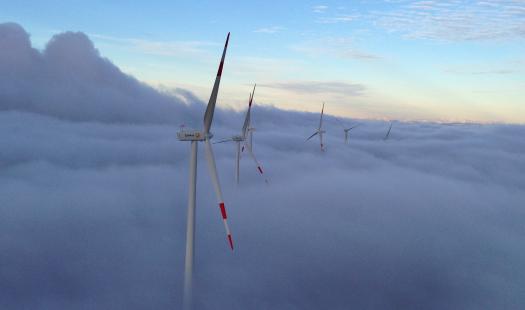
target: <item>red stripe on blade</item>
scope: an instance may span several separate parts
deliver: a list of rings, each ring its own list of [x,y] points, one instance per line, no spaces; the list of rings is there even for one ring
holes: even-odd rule
[[[225,62],[221,61],[218,71],[217,76],[220,77],[221,77],[223,69],[223,65],[224,63]]]
[[[224,58],[227,48],[229,40],[230,34],[231,33],[228,33],[226,41],[224,48],[224,49],[221,61],[218,71],[217,76],[220,77],[221,77],[223,69],[224,62]]]
[[[230,246],[230,247],[233,251],[233,243],[232,236],[230,235],[228,235],[228,239]]]
[[[260,173],[263,174],[263,171],[261,167],[259,166],[257,167]]]
[[[226,208],[225,210],[224,202],[223,204],[221,201],[220,206],[222,217],[223,219],[227,219]]]

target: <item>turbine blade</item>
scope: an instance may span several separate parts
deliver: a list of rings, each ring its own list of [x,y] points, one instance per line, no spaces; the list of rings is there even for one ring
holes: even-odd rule
[[[319,134],[320,140],[320,145],[321,151],[324,151],[323,136],[323,134],[321,133]]]
[[[340,126],[344,129],[345,129],[344,125],[340,119],[339,118],[335,118]]]
[[[260,174],[260,175],[264,177],[264,173],[261,165],[258,160],[257,160],[255,155],[251,149],[252,148],[247,148],[247,150],[250,155],[254,161],[257,167],[257,169]],[[268,181],[265,177],[265,182],[268,183]]]
[[[323,104],[320,118],[319,129],[323,128],[322,127],[323,120],[324,108],[325,103],[323,101]]]
[[[393,122],[390,124],[390,126],[387,133],[384,138],[384,140],[387,140],[388,139],[392,128]]]
[[[229,138],[230,139],[225,139],[214,142],[213,143],[213,144],[217,144],[222,143],[233,141],[233,139]]]
[[[250,150],[253,150],[253,130],[252,130],[250,131],[249,131],[247,139],[247,145]]]
[[[249,103],[249,107],[251,107],[253,99],[256,86],[256,83],[254,83],[254,85],[251,95]]]
[[[320,133],[318,131],[313,134],[308,138],[305,140],[307,141],[314,137],[316,135]]]
[[[250,125],[251,117],[251,110],[253,99],[256,84],[254,84],[254,87],[251,94],[250,94],[248,110],[247,109],[245,120],[242,131],[243,137],[246,138],[247,132]]]
[[[209,101],[207,107],[204,117],[204,134],[208,134],[210,130],[213,118],[214,111],[218,93],[222,72],[226,53],[230,35],[230,33],[228,33],[224,48],[221,59],[219,67],[215,81]]]
[[[217,198],[222,217],[225,228],[228,241],[231,248],[233,251],[233,241],[230,229],[228,225],[227,219],[227,215],[226,210],[218,177],[215,160],[211,144],[208,138],[205,141],[205,153],[208,164],[209,171],[210,175],[214,188]]]

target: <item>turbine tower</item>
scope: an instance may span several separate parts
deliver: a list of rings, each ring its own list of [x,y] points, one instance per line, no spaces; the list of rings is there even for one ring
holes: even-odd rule
[[[230,35],[228,32],[218,71],[206,111],[204,116],[203,131],[182,129],[177,134],[179,141],[191,141],[191,146],[189,172],[189,184],[188,207],[187,221],[186,244],[184,283],[183,308],[187,310],[192,308],[192,278],[194,258],[195,211],[196,205],[196,188],[197,166],[197,158],[198,142],[204,142],[205,153],[210,175],[218,201],[219,206],[225,228],[228,242],[233,251],[233,242],[230,230],[227,221],[227,216],[217,172],[215,160],[210,140],[213,136],[210,131],[223,68],[225,57]]]
[[[237,184],[239,184],[240,178],[240,161],[241,153],[246,149],[248,153],[255,163],[258,171],[261,176],[265,176],[262,167],[259,162],[256,158],[253,152],[253,147],[252,143],[253,139],[253,131],[255,131],[255,128],[251,127],[251,110],[256,84],[255,84],[252,91],[249,96],[248,107],[246,114],[244,123],[240,135],[235,135],[228,139],[222,140],[215,143],[221,143],[228,142],[232,141],[236,143],[236,168],[235,172],[236,180]],[[267,178],[264,182],[268,183]],[[241,150],[241,143],[243,144]]]
[[[349,131],[350,131],[355,128],[359,126],[359,124],[353,126],[348,128],[345,127],[341,121],[337,118],[336,119],[343,129],[344,131],[344,138],[345,144],[348,144]]]
[[[314,137],[314,136],[319,135],[320,141],[320,147],[321,151],[324,151],[323,136],[323,134],[327,131],[324,131],[322,127],[323,123],[324,106],[325,104],[323,101],[322,112],[321,110],[320,121],[319,126],[315,133],[313,134],[308,138],[305,140],[307,141]]]

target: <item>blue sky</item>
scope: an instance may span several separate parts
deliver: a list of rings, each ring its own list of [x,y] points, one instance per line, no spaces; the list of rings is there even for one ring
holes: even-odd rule
[[[362,118],[417,120],[502,122],[524,123],[525,69],[525,2],[518,0],[471,1],[422,1],[387,0],[381,1],[322,1],[318,2],[286,1],[275,3],[264,1],[229,2],[181,1],[157,1],[134,3],[127,1],[1,1],[0,20],[18,22],[29,32],[36,47],[43,48],[52,35],[66,30],[86,32],[95,43],[101,54],[137,78],[156,87],[167,88],[182,87],[193,91],[204,100],[208,98],[226,32],[232,31],[232,39],[226,62],[224,81],[221,87],[220,104],[240,109],[245,107],[251,83],[257,82],[260,86],[255,97],[257,104],[270,104],[288,109],[318,111],[322,101],[327,101],[327,113]]]

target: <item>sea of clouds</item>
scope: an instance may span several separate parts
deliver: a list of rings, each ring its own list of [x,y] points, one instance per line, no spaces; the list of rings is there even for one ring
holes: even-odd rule
[[[318,124],[318,114],[287,111],[256,104],[253,111],[254,149],[270,180],[266,186],[249,157],[242,155],[240,187],[234,184],[234,144],[216,144],[214,148],[236,248],[230,252],[200,145],[198,180],[195,289],[196,309],[521,309],[525,303],[525,126],[516,125],[461,125],[395,121],[389,140],[383,141],[388,122],[359,120],[361,126],[351,131],[349,145],[343,143],[343,130],[331,115],[326,117],[326,153],[320,153],[317,139],[304,142]],[[85,34],[68,32],[54,36],[42,51],[33,48],[26,30],[14,23],[0,24],[0,309],[179,309],[181,305],[187,194],[189,144],[176,141],[180,123],[199,128],[206,104],[187,91],[160,92],[126,74],[99,53]],[[221,108],[220,95],[213,128],[216,138],[225,138],[241,130],[244,114]],[[349,126],[357,120],[343,119]],[[228,59],[223,73],[228,75]]]

